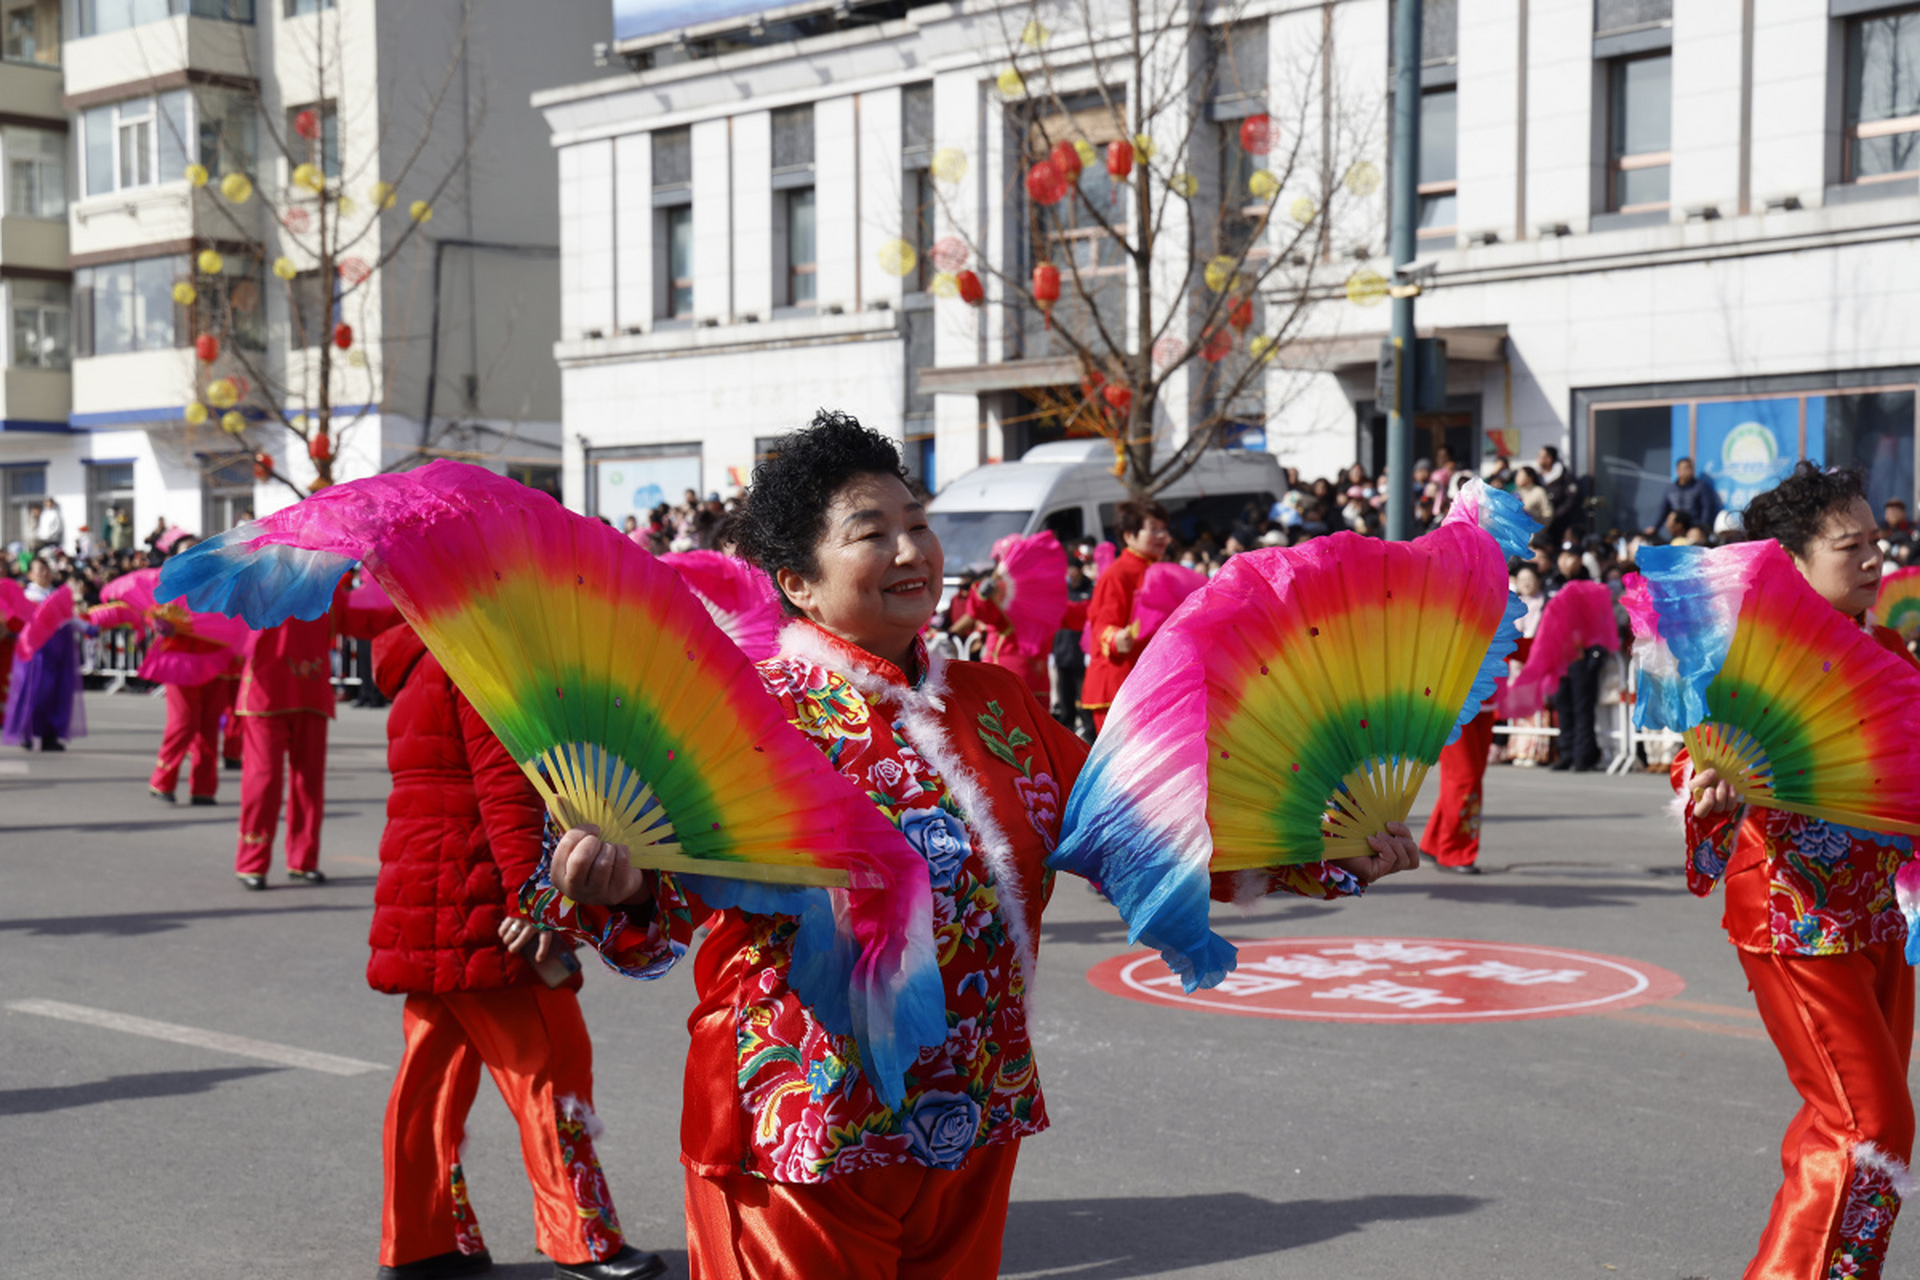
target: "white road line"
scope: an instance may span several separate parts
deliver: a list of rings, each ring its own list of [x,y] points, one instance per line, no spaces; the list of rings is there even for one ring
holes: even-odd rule
[[[361,1060],[51,1000],[27,999],[6,1002],[7,1010],[89,1025],[335,1075],[350,1076],[387,1070],[386,1066]]]
[[[0,775],[15,776],[23,776],[29,774],[29,766],[27,761],[0,761]]]

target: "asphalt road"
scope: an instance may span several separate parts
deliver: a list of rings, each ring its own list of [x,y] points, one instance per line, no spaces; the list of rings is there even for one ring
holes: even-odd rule
[[[1271,898],[1246,915],[1222,908],[1221,931],[1240,939],[1317,935],[1475,939],[1567,947],[1651,963],[1685,979],[1678,998],[1624,1013],[1467,1025],[1374,1025],[1237,1017],[1122,999],[1091,987],[1086,971],[1127,948],[1108,908],[1076,882],[1062,881],[1044,927],[1035,1038],[1054,1127],[1026,1144],[1015,1180],[1003,1275],[1100,1280],[1153,1276],[1398,1278],[1737,1277],[1777,1184],[1777,1142],[1796,1102],[1717,924],[1719,908],[1685,893],[1662,781],[1493,769],[1481,878],[1409,873],[1346,905]],[[333,734],[322,864],[331,883],[243,894],[231,876],[238,775],[224,775],[220,807],[166,809],[143,794],[162,716],[157,698],[88,695],[92,734],[62,756],[0,755],[0,1005],[0,1274],[10,1277],[371,1277],[378,1240],[381,1116],[400,1045],[400,1003],[365,987],[366,932],[386,788],[383,713],[343,708]],[[676,1134],[689,976],[638,984],[592,966],[582,1003],[595,1040],[602,1155],[628,1237],[686,1269]],[[542,1277],[513,1126],[492,1087],[483,1085],[465,1161],[475,1207],[504,1278]],[[32,1000],[138,1017],[333,1056],[292,1065],[12,1007]],[[1890,1276],[1920,1274],[1920,1227],[1896,1234]]]

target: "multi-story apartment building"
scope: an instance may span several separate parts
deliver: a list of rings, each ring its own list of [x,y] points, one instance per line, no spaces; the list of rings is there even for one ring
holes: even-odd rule
[[[558,383],[549,348],[557,327],[555,162],[527,98],[533,86],[592,70],[592,44],[607,34],[608,15],[587,5],[531,6],[496,0],[46,0],[0,6],[8,59],[0,73],[9,200],[0,245],[12,332],[0,456],[8,504],[7,541],[21,538],[25,509],[43,493],[58,497],[70,540],[82,525],[104,539],[115,507],[129,516],[136,540],[161,522],[204,531],[294,500],[293,488],[255,473],[256,453],[301,485],[314,476],[306,448],[262,411],[270,398],[291,413],[312,412],[319,400],[317,349],[347,323],[352,346],[334,351],[330,396],[341,478],[408,463],[423,454],[475,459],[558,489]],[[248,429],[234,435],[192,406],[206,398],[211,379],[256,372],[240,385]],[[337,278],[364,266],[371,276],[348,300],[318,272],[322,205],[336,230],[327,242]],[[194,340],[217,327],[225,346],[212,364],[198,358]],[[390,210],[380,211],[376,182],[394,187]],[[432,210],[428,222],[408,215],[416,199]],[[301,186],[300,164],[322,175]]]
[[[1593,484],[1599,526],[1649,523],[1674,459],[1691,453],[1734,503],[1799,456],[1867,465],[1877,499],[1913,496],[1920,315],[1908,300],[1920,271],[1920,4],[1858,0],[1426,0],[1419,239],[1434,271],[1418,304],[1421,328],[1448,340],[1445,407],[1416,418],[1416,454],[1447,444],[1464,462],[1556,445]],[[617,3],[614,49],[627,73],[537,95],[561,159],[563,389],[568,500],[616,517],[650,496],[737,482],[767,438],[831,404],[898,435],[933,484],[1034,443],[1030,391],[1049,377],[1070,397],[1080,374],[1073,361],[1033,361],[1019,323],[939,322],[920,281],[875,269],[875,247],[894,236],[925,246],[920,189],[932,151],[958,145],[976,161],[954,215],[1013,272],[1022,269],[1018,210],[1020,153],[997,80],[1028,16],[1067,28],[1081,6],[843,0],[782,6]],[[1391,0],[1250,0],[1184,9],[1196,27],[1231,21],[1268,87],[1250,96],[1293,112],[1302,77],[1327,72],[1324,105],[1287,118],[1359,137],[1355,158],[1386,168]],[[1335,281],[1274,361],[1265,397],[1264,446],[1309,476],[1385,459],[1373,379],[1387,315],[1375,289],[1348,298]],[[1351,220],[1331,248],[1341,272],[1383,271],[1387,189],[1379,186],[1372,217]],[[1210,126],[1265,105],[1222,99],[1191,104]],[[1193,49],[1219,46],[1196,28]]]

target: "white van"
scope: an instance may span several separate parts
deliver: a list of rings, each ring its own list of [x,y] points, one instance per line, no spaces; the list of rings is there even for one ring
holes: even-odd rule
[[[994,543],[1007,534],[1031,534],[1050,528],[1064,545],[1088,536],[1118,541],[1114,510],[1129,494],[1113,473],[1114,451],[1109,441],[1095,438],[1051,442],[1034,447],[1016,461],[982,466],[949,483],[929,505],[929,520],[944,546],[947,583],[955,583],[964,571],[989,567]],[[1174,540],[1188,544],[1206,527],[1222,544],[1238,522],[1248,520],[1256,527],[1287,487],[1276,457],[1262,451],[1208,450],[1189,472],[1156,496],[1169,512]]]

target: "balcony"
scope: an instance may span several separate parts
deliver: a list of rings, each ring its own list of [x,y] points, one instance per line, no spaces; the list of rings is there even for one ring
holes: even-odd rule
[[[253,55],[254,28],[250,24],[178,15],[107,33],[70,40],[65,51],[65,106],[70,110],[186,83],[187,70],[250,81],[257,78]]]
[[[12,368],[0,373],[0,431],[64,431],[68,429],[72,380],[69,372],[28,368]]]
[[[89,429],[136,428],[179,422],[183,406],[195,396],[195,357],[191,348],[156,349],[74,359],[72,418],[75,426]]]
[[[64,127],[66,115],[63,99],[63,77],[61,67],[19,62],[9,59],[0,63],[0,114],[20,118],[58,122]]]

